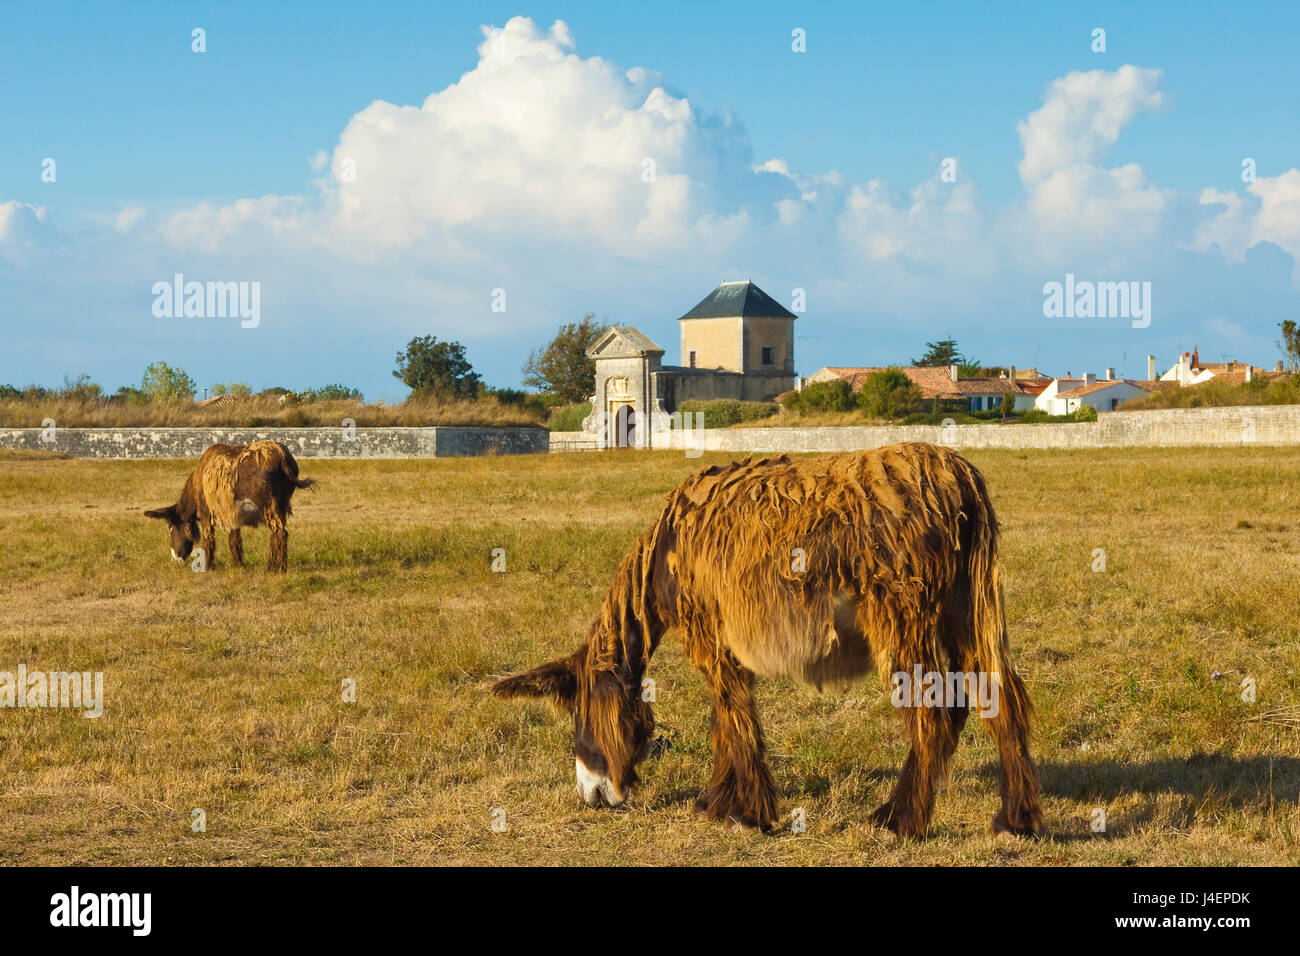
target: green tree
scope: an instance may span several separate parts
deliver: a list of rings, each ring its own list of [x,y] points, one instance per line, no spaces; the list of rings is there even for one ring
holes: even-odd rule
[[[248,397],[252,394],[249,386],[245,383],[233,382],[228,384],[218,382],[211,386],[210,393],[212,396],[223,395],[230,395],[241,398]]]
[[[942,340],[938,342],[927,343],[927,351],[922,357],[911,362],[912,367],[941,366],[948,366],[954,364],[960,364],[963,360],[960,354],[955,340]]]
[[[960,377],[980,377],[985,369],[977,359],[962,355],[955,340],[949,340],[927,343],[927,351],[921,358],[913,360],[911,364],[914,367],[958,365]]]
[[[1287,365],[1292,372],[1300,372],[1300,324],[1293,320],[1284,320],[1280,325],[1283,336],[1283,340],[1280,345],[1287,359]]]
[[[196,389],[195,383],[183,369],[170,367],[167,363],[160,361],[151,364],[147,367],[142,378],[141,391],[151,400],[163,400],[177,398],[192,398]]]
[[[416,396],[443,398],[475,398],[482,382],[466,358],[464,346],[457,342],[440,342],[434,335],[412,338],[405,351],[396,354],[397,369],[392,374],[409,387]]]
[[[563,324],[556,335],[544,349],[532,351],[522,370],[524,374],[523,384],[553,396],[567,404],[575,404],[590,399],[595,389],[595,362],[586,356],[586,351],[608,327],[596,322],[593,314],[587,313],[580,322]]]
[[[898,419],[912,413],[919,407],[922,396],[921,391],[900,368],[892,367],[882,371],[869,374],[864,380],[862,390],[857,399],[860,408],[873,418]]]

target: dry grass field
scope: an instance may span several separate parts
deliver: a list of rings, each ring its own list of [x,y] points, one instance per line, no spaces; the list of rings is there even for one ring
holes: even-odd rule
[[[296,494],[287,576],[265,573],[266,532],[245,532],[250,569],[231,570],[222,539],[216,569],[202,575],[170,563],[164,528],[140,511],[173,502],[193,462],[100,462],[0,456],[0,670],[104,671],[104,716],[90,720],[68,710],[0,709],[0,864],[775,864],[1294,865],[1300,862],[1300,728],[1260,717],[1300,702],[1300,449],[977,452],[1004,526],[1003,555],[1013,649],[1037,708],[1034,743],[1045,792],[1046,838],[993,840],[987,826],[997,807],[995,748],[975,718],[967,725],[927,841],[892,841],[863,823],[888,792],[906,752],[901,724],[877,680],[822,694],[782,681],[760,681],[760,701],[783,813],[804,809],[808,831],[769,836],[728,830],[691,814],[710,772],[707,693],[668,635],[653,663],[659,727],[673,747],[641,768],[644,781],[624,811],[586,810],[575,796],[570,724],[541,704],[493,701],[485,691],[492,678],[574,648],[597,611],[614,567],[678,480],[721,456],[640,453],[388,462],[301,461],[320,487]],[[1257,702],[1241,700],[1242,678],[1257,681]],[[506,573],[490,571],[490,553],[505,548]],[[191,831],[192,809],[206,811],[206,833]],[[1092,832],[1093,809],[1106,810],[1106,832]],[[357,702],[342,700],[343,679],[356,680]],[[1093,572],[1093,549],[1106,549],[1106,571]],[[505,810],[506,832],[491,830],[494,809]]]

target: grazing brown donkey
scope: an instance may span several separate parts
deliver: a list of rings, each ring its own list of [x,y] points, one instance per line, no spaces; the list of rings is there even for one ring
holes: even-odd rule
[[[178,504],[144,512],[146,516],[167,520],[171,533],[171,555],[176,562],[184,563],[196,542],[202,547],[207,567],[215,566],[215,531],[219,527],[227,531],[232,563],[242,566],[244,559],[240,528],[267,524],[271,534],[267,570],[286,571],[288,538],[286,521],[291,511],[290,499],[296,489],[312,487],[314,479],[298,477],[298,466],[292,454],[279,442],[257,441],[246,445],[216,444],[207,449],[185,483]]]
[[[871,451],[795,461],[785,457],[705,468],[673,490],[663,511],[621,564],[587,641],[572,654],[495,683],[496,697],[543,697],[574,714],[578,794],[591,806],[624,802],[655,728],[650,706],[642,700],[642,678],[665,629],[681,629],[690,661],[702,671],[714,697],[711,732],[715,762],[711,784],[695,808],[713,818],[769,829],[779,817],[754,697],[754,674],[793,678],[815,685],[858,677],[874,667],[894,684],[894,697],[913,744],[892,793],[872,817],[875,823],[906,837],[926,834],[936,793],[969,712],[962,688],[992,687],[994,700],[976,704],[1000,751],[1002,807],[993,820],[993,831],[1030,836],[1042,827],[1037,774],[1029,753],[1030,700],[1010,661],[997,557],[998,526],[984,481],[973,465],[951,450],[923,443],[904,443]],[[936,693],[900,693],[904,678],[942,672]]]

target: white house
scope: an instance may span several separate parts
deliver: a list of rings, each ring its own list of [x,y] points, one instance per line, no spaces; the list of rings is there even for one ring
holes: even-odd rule
[[[1084,405],[1094,408],[1100,414],[1116,410],[1126,400],[1151,395],[1151,390],[1134,381],[1115,378],[1113,369],[1107,369],[1105,378],[1098,380],[1091,372],[1080,378],[1055,379],[1039,394],[1034,406],[1052,415],[1069,415]]]
[[[1237,384],[1250,382],[1257,377],[1268,374],[1262,368],[1246,363],[1231,361],[1223,363],[1201,363],[1198,349],[1194,347],[1191,353],[1184,352],[1176,363],[1161,376],[1160,381],[1175,382],[1180,386],[1196,385],[1217,378]],[[1281,362],[1276,371],[1282,371]]]

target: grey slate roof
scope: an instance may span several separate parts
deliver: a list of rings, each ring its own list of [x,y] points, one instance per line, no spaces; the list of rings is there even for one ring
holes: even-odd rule
[[[795,315],[782,306],[766,293],[750,281],[724,282],[679,320],[730,317],[774,317],[795,319]]]

